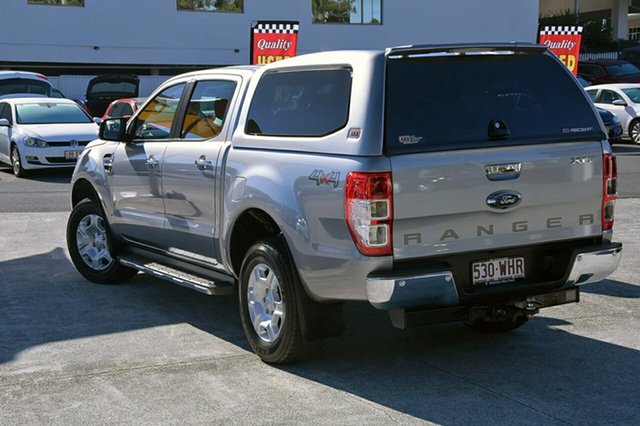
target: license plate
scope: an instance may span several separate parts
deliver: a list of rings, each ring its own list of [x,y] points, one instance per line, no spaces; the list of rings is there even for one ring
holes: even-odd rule
[[[65,151],[64,153],[65,159],[71,160],[76,159],[77,159],[82,151]]]
[[[479,284],[484,284],[491,285],[512,282],[519,278],[525,278],[525,263],[523,257],[515,257],[509,258],[505,257],[472,263],[472,281],[474,285]]]

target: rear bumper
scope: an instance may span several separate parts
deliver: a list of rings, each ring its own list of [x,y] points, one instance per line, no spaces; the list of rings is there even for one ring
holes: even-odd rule
[[[382,310],[400,309],[421,306],[429,306],[440,307],[453,306],[462,304],[452,271],[445,270],[399,275],[374,273],[367,276],[367,296],[370,303],[375,307]],[[617,268],[621,257],[622,243],[608,243],[600,246],[595,246],[575,250],[563,285],[556,287],[565,288],[599,281],[605,278]],[[503,296],[508,297],[510,292],[506,292]]]

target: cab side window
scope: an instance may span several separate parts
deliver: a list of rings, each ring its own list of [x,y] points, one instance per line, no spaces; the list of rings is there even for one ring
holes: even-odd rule
[[[203,81],[197,82],[190,100],[187,107],[185,117],[183,123],[180,137],[184,139],[206,139],[215,137],[220,134],[224,123],[229,104],[235,90],[236,83],[232,81]]]
[[[167,88],[150,101],[142,111],[138,115],[135,120],[133,127],[133,139],[170,139],[172,126],[173,122],[180,99],[185,88],[185,82],[177,85]]]

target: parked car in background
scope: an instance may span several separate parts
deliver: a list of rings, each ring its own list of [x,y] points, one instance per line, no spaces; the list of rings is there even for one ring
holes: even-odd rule
[[[44,75],[36,73],[24,71],[0,71],[0,99],[11,97],[31,97],[35,96],[46,97],[51,96],[52,85]]]
[[[640,68],[640,46],[635,46],[633,47],[624,48],[619,56],[619,59],[625,60],[631,63]]]
[[[622,137],[631,139],[633,143],[640,144],[640,84],[610,84],[606,85],[596,85],[588,87],[585,90],[596,106],[604,109],[616,115],[620,120],[623,131]]]
[[[129,117],[133,115],[142,105],[146,101],[147,97],[140,97],[136,98],[129,98],[119,99],[114,101],[110,104],[102,117],[102,121],[108,118],[119,117]]]
[[[596,109],[600,116],[604,124],[607,129],[608,138],[610,143],[620,143],[622,140],[623,130],[621,122],[617,115],[600,107],[596,106]]]
[[[41,98],[16,98],[0,100],[0,162],[11,164],[14,174],[19,177],[23,177],[32,169],[73,167],[84,146],[98,137],[98,126],[90,116],[71,99]]]
[[[621,142],[623,131],[621,123],[618,117],[614,114],[602,108],[596,106],[596,109],[607,129],[608,138],[611,143],[617,143]],[[579,76],[577,76],[577,80],[583,88],[591,86],[591,83]]]
[[[102,117],[110,103],[118,99],[125,98],[136,98],[139,94],[139,80],[137,76],[125,74],[108,74],[98,76],[92,79],[88,84],[86,94],[87,106],[88,110],[92,116]]]
[[[621,60],[592,60],[590,61],[583,61],[578,64],[578,75],[593,84],[622,83],[640,83],[640,69],[634,65],[627,61]]]

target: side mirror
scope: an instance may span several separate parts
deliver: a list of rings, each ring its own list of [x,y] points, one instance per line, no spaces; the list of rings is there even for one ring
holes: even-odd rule
[[[129,141],[128,135],[126,133],[126,129],[127,119],[123,118],[110,118],[105,120],[100,123],[99,132],[99,138],[106,141],[127,142]]]
[[[621,106],[627,106],[627,104],[624,100],[620,99],[617,99],[612,102],[612,105]]]
[[[11,124],[9,122],[6,118],[1,118],[0,121],[0,127],[11,127]]]

